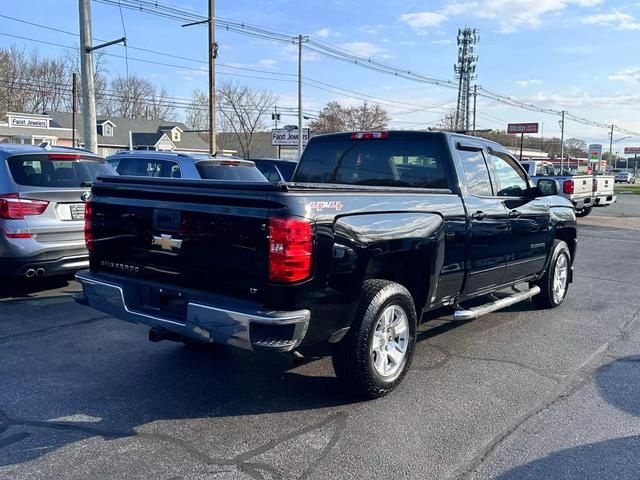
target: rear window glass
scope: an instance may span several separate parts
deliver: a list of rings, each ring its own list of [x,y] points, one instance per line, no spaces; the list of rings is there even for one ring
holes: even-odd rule
[[[290,181],[293,176],[293,174],[295,170],[296,164],[294,163],[285,162],[281,162],[277,164],[278,171],[279,170],[283,177],[286,182]]]
[[[449,188],[443,166],[443,157],[436,143],[429,141],[371,140],[359,141],[343,140],[339,141],[310,143],[305,150],[294,179],[296,182],[321,183],[429,188]]]
[[[264,175],[254,166],[245,166],[241,165],[237,166],[227,165],[219,165],[215,163],[203,162],[198,162],[196,167],[202,179],[234,181],[253,182],[265,182],[267,181]]]
[[[83,182],[94,182],[98,176],[107,176],[116,174],[112,168],[104,162],[96,160],[84,159],[77,160],[73,159],[66,160],[62,159],[50,159],[45,155],[29,155],[27,156],[11,156],[7,160],[11,174],[15,182],[20,185],[38,187],[80,187]]]
[[[129,157],[121,159],[117,166],[117,171],[120,175],[135,176],[159,177],[168,178],[181,178],[181,173],[180,166],[176,162],[158,159],[142,158]]]

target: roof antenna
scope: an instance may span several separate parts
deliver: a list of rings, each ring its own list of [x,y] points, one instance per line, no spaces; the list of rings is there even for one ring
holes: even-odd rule
[[[53,150],[51,145],[48,141],[44,141],[38,145],[39,147],[47,151]]]

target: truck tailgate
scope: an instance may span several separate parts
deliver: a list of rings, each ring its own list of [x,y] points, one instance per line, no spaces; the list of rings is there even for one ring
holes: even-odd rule
[[[211,182],[195,181],[155,180],[135,181],[116,177],[96,184],[93,189],[92,210],[93,253],[91,257],[91,270],[105,271],[198,290],[232,294],[238,296],[249,296],[250,289],[262,289],[268,278],[268,246],[266,222],[269,206],[266,199],[268,191],[261,187],[230,189],[228,185],[219,186]]]

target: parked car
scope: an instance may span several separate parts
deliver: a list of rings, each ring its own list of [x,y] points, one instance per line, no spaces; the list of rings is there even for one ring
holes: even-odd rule
[[[89,265],[88,254],[84,241],[84,195],[88,193],[91,184],[100,175],[117,175],[104,160],[85,150],[57,147],[0,144],[0,276],[20,276],[30,278],[72,273]]]
[[[124,150],[105,159],[115,168],[119,175],[161,178],[179,178],[233,181],[263,182],[267,181],[257,168],[254,162],[231,157],[213,157],[208,154],[161,151],[131,150]]]
[[[298,162],[296,161],[280,159],[252,159],[256,166],[267,179],[271,182],[286,182],[290,181],[292,177]]]
[[[615,181],[616,183],[620,183],[635,184],[636,179],[635,178],[635,177],[632,173],[628,172],[620,172],[615,175]]]
[[[405,377],[414,351],[417,327],[423,312],[452,306],[454,320],[465,321],[530,298],[541,308],[554,308],[564,301],[571,280],[576,249],[576,219],[572,203],[556,194],[556,182],[543,179],[535,186],[512,154],[494,142],[448,132],[346,132],[311,138],[290,184],[252,183],[221,184],[185,180],[110,177],[95,183],[87,210],[87,242],[90,252],[90,269],[76,274],[84,293],[76,300],[121,319],[150,326],[150,339],[226,344],[250,350],[289,351],[323,341],[333,345],[333,365],[341,383],[363,397],[374,398],[390,392]]]

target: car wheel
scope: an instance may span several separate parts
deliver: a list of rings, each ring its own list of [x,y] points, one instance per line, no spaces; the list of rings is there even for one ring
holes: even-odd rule
[[[541,292],[532,298],[534,304],[542,308],[554,308],[560,305],[565,299],[569,285],[569,276],[571,265],[571,255],[566,242],[559,240],[555,240],[553,246],[551,259],[548,267],[542,278],[534,284],[541,288]]]
[[[415,344],[417,317],[413,300],[409,292],[400,284],[385,280],[374,279],[365,281],[361,298],[357,313],[348,333],[339,343],[333,345],[332,360],[336,375],[341,384],[357,396],[369,399],[381,397],[392,391],[403,379],[411,363]]]
[[[576,209],[575,213],[576,215],[576,217],[584,217],[588,216],[591,212],[592,211],[592,207],[584,207],[580,209]]]

